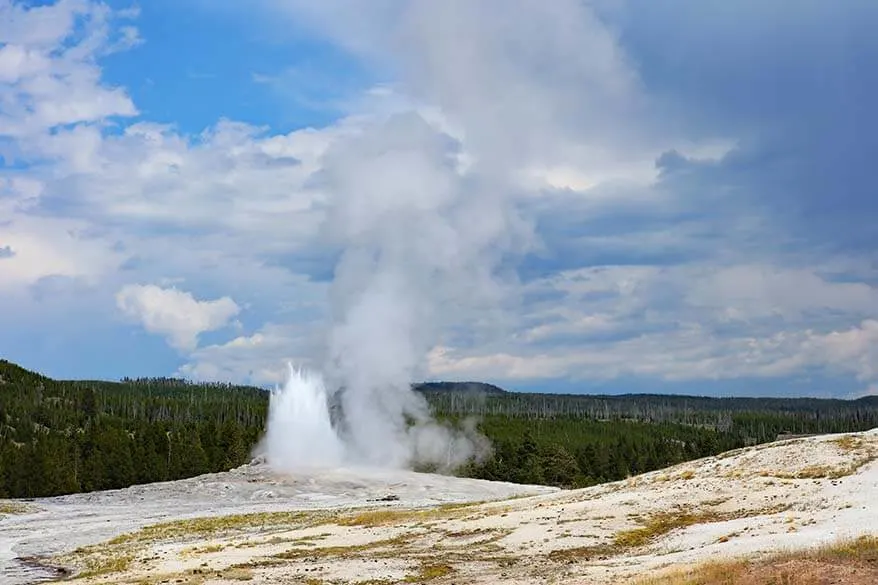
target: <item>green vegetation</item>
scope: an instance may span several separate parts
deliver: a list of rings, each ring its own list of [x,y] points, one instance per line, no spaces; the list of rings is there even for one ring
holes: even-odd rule
[[[269,393],[259,388],[218,384],[196,384],[164,378],[113,381],[54,381],[0,359],[0,497],[24,498],[124,487],[134,484],[177,479],[230,469],[247,462],[264,429]],[[878,399],[854,400],[704,398],[648,395],[594,396],[523,394],[505,392],[493,386],[475,383],[432,383],[418,386],[438,416],[454,423],[473,417],[491,441],[495,451],[487,461],[462,467],[460,475],[524,483],[541,483],[570,487],[610,481],[751,444],[774,440],[779,433],[857,432],[878,426]]]
[[[262,434],[267,408],[267,393],[255,388],[221,385],[189,384],[179,380],[163,379],[127,380],[123,382],[55,381],[28,371],[8,362],[0,361],[0,497],[31,497],[126,487],[133,484],[178,479],[232,468],[248,461],[252,447]]]

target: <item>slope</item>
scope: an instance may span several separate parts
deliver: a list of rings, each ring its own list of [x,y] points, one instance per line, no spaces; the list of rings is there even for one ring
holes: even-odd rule
[[[0,522],[0,537],[20,556],[56,554],[50,561],[79,570],[76,582],[111,583],[230,583],[245,579],[255,583],[396,583],[400,582],[467,583],[621,583],[709,560],[766,555],[872,534],[878,523],[878,431],[813,437],[747,448],[596,487],[564,491],[411,473],[346,470],[307,473],[296,477],[278,476],[256,463],[228,473],[113,492],[69,496],[33,502],[38,511],[10,516]],[[488,503],[462,503],[495,498],[506,498]]]

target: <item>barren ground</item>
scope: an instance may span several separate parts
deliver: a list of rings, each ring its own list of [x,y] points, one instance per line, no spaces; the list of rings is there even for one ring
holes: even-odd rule
[[[697,563],[744,557],[757,560],[769,554],[812,547],[878,532],[878,432],[813,437],[754,447],[587,489],[566,491],[403,472],[342,470],[279,476],[258,463],[227,473],[115,491],[37,500],[0,518],[0,580],[14,585],[34,578],[17,559],[30,557],[74,571],[73,582],[158,584],[299,583],[314,585],[327,583],[623,583],[674,572]],[[803,573],[809,560],[787,559],[788,563],[804,563],[795,574]]]

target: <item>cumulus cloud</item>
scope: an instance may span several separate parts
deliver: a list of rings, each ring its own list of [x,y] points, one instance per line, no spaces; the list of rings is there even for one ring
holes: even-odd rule
[[[0,5],[0,91],[0,137],[15,138],[22,155],[43,154],[40,149],[66,137],[67,132],[63,130],[56,136],[49,135],[50,130],[63,126],[102,122],[111,116],[132,116],[138,112],[124,89],[105,86],[100,79],[100,70],[94,59],[138,42],[134,28],[113,26],[110,20],[124,14],[113,12],[105,5],[94,2],[61,2],[33,7],[21,3],[4,0]]]
[[[199,348],[190,354],[187,362],[176,373],[189,379],[209,381],[245,381],[261,385],[277,385],[282,383],[288,374],[288,362],[316,368],[320,365],[312,357],[315,353],[313,345],[319,339],[311,327],[313,336],[309,336],[306,327],[283,325],[268,323],[252,334],[239,336],[221,344],[210,345]]]
[[[878,342],[875,336],[878,290],[862,283],[833,282],[813,271],[749,265],[726,267],[705,265],[676,267],[618,266],[566,271],[529,284],[530,301],[522,320],[527,326],[499,347],[435,347],[428,358],[432,377],[481,378],[518,382],[544,379],[605,380],[635,377],[672,382],[676,381],[798,378],[821,372],[874,384],[878,377],[874,366]],[[839,322],[852,321],[854,325],[839,328]]]
[[[521,354],[508,353],[457,355],[448,348],[438,347],[431,352],[430,365],[433,375],[459,379],[482,378],[511,381],[525,381],[569,377],[575,380],[608,380],[623,377],[643,377],[668,382],[746,379],[776,379],[825,369],[836,375],[853,376],[861,381],[874,384],[877,376],[873,365],[876,353],[875,321],[869,320],[846,331],[835,331],[824,334],[807,331],[779,332],[766,337],[720,337],[694,324],[671,331],[634,337],[610,344],[598,344],[577,348],[557,348],[550,352]]]
[[[10,253],[0,255],[5,259],[0,265],[0,290],[19,289],[31,286],[43,278],[54,276],[73,277],[94,281],[117,267],[122,259],[120,254],[112,248],[112,242],[89,232],[90,225],[86,222],[64,218],[37,218],[15,214],[12,221],[1,228]]]
[[[202,301],[196,300],[191,293],[181,291],[174,288],[167,289],[152,285],[126,285],[116,295],[117,307],[129,317],[137,319],[148,332],[163,335],[171,346],[182,351],[191,351],[197,348],[199,334],[225,327],[242,309],[229,297]]]

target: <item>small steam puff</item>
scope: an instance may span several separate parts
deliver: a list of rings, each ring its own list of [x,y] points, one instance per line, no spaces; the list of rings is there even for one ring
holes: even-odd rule
[[[350,432],[349,417],[342,411],[333,417],[333,395],[328,394],[322,376],[316,373],[294,368],[291,364],[289,376],[285,385],[272,393],[269,408],[268,429],[261,448],[269,464],[280,470],[291,471],[307,468],[319,468],[363,465],[402,468],[427,468],[440,472],[451,471],[469,460],[482,460],[490,451],[489,441],[477,432],[473,420],[465,421],[460,429],[452,429],[431,419],[425,399],[410,390],[410,406],[417,406],[416,410],[405,412],[406,418],[400,426],[394,425],[395,419],[379,419],[371,422],[382,431],[380,436],[387,437],[388,430],[392,431],[392,443],[376,452],[373,439],[358,444],[356,435]],[[394,459],[379,460],[389,453],[393,453]]]

